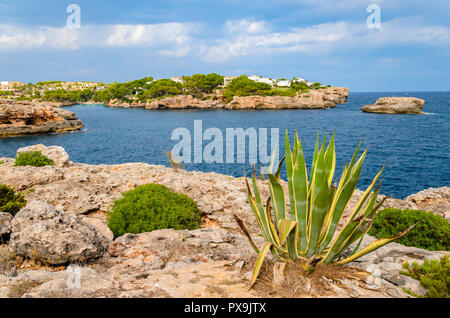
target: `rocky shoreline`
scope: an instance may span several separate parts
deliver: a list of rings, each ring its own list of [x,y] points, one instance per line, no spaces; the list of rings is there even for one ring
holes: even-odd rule
[[[330,87],[325,89],[312,90],[307,93],[301,94],[295,97],[281,96],[243,96],[245,97],[234,96],[233,100],[229,102],[224,101],[221,96],[210,96],[206,99],[201,99],[188,95],[183,95],[165,98],[145,103],[133,102],[122,102],[115,99],[105,105],[109,107],[120,107],[124,108],[135,107],[145,108],[150,110],[165,109],[240,109],[244,110],[253,109],[319,109],[332,108],[339,104],[343,104],[347,101],[349,90],[346,88]]]
[[[80,130],[84,127],[83,123],[76,117],[74,113],[67,110],[61,109],[47,105],[17,102],[13,104],[0,104],[0,137],[22,136],[27,135],[50,133],[57,133]]]
[[[246,223],[258,246],[263,244],[255,218],[249,206],[243,179],[219,174],[180,170],[142,163],[132,163],[116,165],[90,165],[70,162],[68,154],[60,146],[49,149],[41,148],[57,165],[38,168],[32,167],[14,167],[12,158],[1,158],[4,162],[0,167],[0,182],[24,192],[28,204],[14,219],[0,217],[0,229],[10,236],[10,241],[0,246],[0,258],[15,255],[13,267],[0,264],[0,297],[282,297],[281,293],[269,294],[260,284],[248,292],[247,287],[256,255],[241,232],[233,217],[235,213]],[[433,252],[392,243],[350,264],[351,275],[337,279],[328,277],[326,273],[303,283],[296,297],[409,297],[401,288],[406,288],[420,294],[425,292],[417,280],[398,274],[403,263],[428,259],[438,259],[449,252]],[[159,183],[193,198],[203,213],[201,229],[190,231],[163,230],[139,234],[127,234],[114,240],[111,232],[106,225],[106,215],[115,199],[119,198],[123,192],[146,183]],[[450,219],[450,186],[422,191],[403,200],[389,198],[384,202],[385,207],[425,209]],[[82,279],[78,288],[69,288],[66,282],[77,268]],[[355,206],[363,192],[356,191],[345,214]],[[259,180],[263,201],[268,195],[266,181]],[[19,294],[13,292],[25,283],[28,287]],[[368,235],[363,242],[363,247],[374,239]],[[70,263],[81,267],[66,267]]]

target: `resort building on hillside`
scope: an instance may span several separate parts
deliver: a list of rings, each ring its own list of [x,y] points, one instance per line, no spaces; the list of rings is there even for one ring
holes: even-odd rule
[[[18,81],[0,81],[0,91],[8,92],[12,92],[15,94],[20,94],[21,92],[19,88],[20,86],[24,85],[24,84]]]
[[[291,81],[287,80],[280,80],[276,82],[276,86],[281,87],[290,87],[291,85]]]
[[[275,81],[274,80],[269,78],[265,78],[261,76],[257,75],[252,75],[248,76],[249,79],[256,82],[265,83],[270,85],[273,86]]]
[[[236,76],[226,76],[224,77],[224,81],[223,85],[226,86],[233,80],[238,77]]]
[[[183,84],[184,82],[182,78],[183,77],[176,76],[175,77],[171,77],[171,80],[175,82]]]

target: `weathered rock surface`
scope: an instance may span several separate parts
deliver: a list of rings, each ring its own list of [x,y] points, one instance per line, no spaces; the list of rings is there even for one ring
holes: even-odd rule
[[[433,211],[434,213],[443,217],[450,222],[450,187],[441,187],[439,188],[430,188],[411,195],[405,198],[405,201],[413,203],[418,209],[429,211]]]
[[[7,213],[0,212],[0,243],[0,245],[2,241],[1,240],[3,238],[8,238],[11,232],[11,224],[13,217],[11,214]]]
[[[310,92],[302,94],[296,97],[276,96],[251,96],[241,97],[235,96],[231,102],[226,105],[226,108],[231,109],[315,109],[335,107],[338,104],[342,104],[347,101],[348,93],[348,88],[338,88],[334,87],[330,88],[315,90],[311,90]]]
[[[247,290],[249,281],[256,256],[244,236],[216,228],[190,231],[161,230],[137,235],[128,234],[116,239],[106,254],[97,262],[80,267],[70,266],[66,270],[53,272],[40,270],[20,271],[13,277],[0,275],[0,297],[12,297],[19,286],[28,286],[23,292],[15,297],[32,297],[182,297],[187,298],[210,297],[267,297],[271,295],[257,289]],[[359,279],[344,278],[335,280],[331,280],[323,276],[318,284],[308,281],[309,286],[301,296],[306,297],[408,297],[394,284],[382,278],[374,285],[372,276],[364,272],[359,272]],[[258,246],[263,246],[262,237],[256,237],[255,241]]]
[[[438,251],[430,251],[413,247],[409,247],[396,243],[390,243],[373,252],[362,257],[351,263],[351,266],[361,268],[372,274],[372,280],[374,284],[379,283],[381,278],[397,286],[413,291],[415,294],[424,295],[426,291],[422,286],[421,288],[419,281],[413,279],[400,273],[403,269],[403,264],[407,262],[411,263],[416,262],[420,264],[427,260],[439,259],[445,255],[450,255],[450,252]],[[360,248],[362,249],[377,239],[367,235],[364,238]]]
[[[63,147],[55,146],[45,146],[41,144],[33,145],[34,146],[23,147],[17,150],[17,154],[35,151],[40,151],[43,155],[52,160],[55,166],[59,166],[61,167],[69,165],[69,156]]]
[[[218,100],[214,100],[210,99],[206,100],[199,99],[189,95],[179,95],[181,96],[170,97],[154,101],[146,105],[146,109],[154,110],[155,109],[193,109],[191,108],[200,109],[218,109],[225,108],[225,103]]]
[[[17,255],[32,259],[38,260],[44,263],[54,265],[65,264],[75,262],[85,262],[92,259],[99,258],[108,248],[108,240],[100,234],[98,230],[94,227],[77,219],[77,217],[69,214],[58,211],[48,204],[38,201],[31,201],[27,206],[17,213],[12,222],[11,227],[12,233],[10,241],[10,247]]]
[[[24,135],[64,132],[78,130],[84,127],[83,123],[75,116],[75,114],[67,110],[46,106],[39,106],[32,104],[23,104],[17,102],[13,104],[0,104],[0,137],[4,137]]]
[[[80,268],[80,288],[75,288],[66,281],[73,279],[74,270],[54,272],[17,269],[16,275],[0,276],[0,296],[9,298],[16,285],[25,284],[30,287],[22,297],[273,297],[258,289],[247,291],[248,284],[256,255],[239,229],[233,217],[233,213],[237,214],[246,224],[258,246],[263,244],[255,218],[249,206],[243,179],[214,173],[192,172],[141,163],[133,163],[117,165],[87,165],[68,162],[66,166],[28,167],[14,167],[12,159],[0,166],[0,182],[21,190],[27,190],[24,195],[30,203],[13,219],[10,249],[18,254],[31,258],[36,258],[36,250],[45,263],[62,264],[61,256],[67,263],[88,261],[87,254],[97,259]],[[127,234],[116,239],[106,251],[108,240],[112,234],[106,226],[105,213],[110,210],[112,202],[124,192],[137,186],[153,182],[162,184],[177,192],[181,192],[193,198],[204,213],[201,228],[194,231],[163,230],[135,235]],[[305,281],[305,291],[301,293],[301,297],[409,297],[401,289],[406,288],[418,293],[425,293],[418,282],[400,274],[402,263],[442,257],[446,252],[432,252],[391,243],[349,265],[373,274],[361,272],[361,279],[342,278],[337,282],[324,276],[320,281],[320,288],[310,281]],[[402,208],[431,210],[439,215],[448,210],[449,187],[421,191],[403,200],[387,199],[384,206]],[[352,198],[346,213],[354,207],[363,192],[357,190]],[[258,180],[262,197],[269,196],[266,182]],[[32,203],[33,199],[49,203],[56,208],[40,203]],[[369,244],[374,238],[366,237],[362,246]],[[30,208],[41,212],[34,214]]]
[[[367,105],[362,107],[361,110],[364,112],[378,113],[393,114],[422,114],[423,104],[424,106],[425,101],[421,99],[412,97],[385,97],[377,100],[374,105]]]

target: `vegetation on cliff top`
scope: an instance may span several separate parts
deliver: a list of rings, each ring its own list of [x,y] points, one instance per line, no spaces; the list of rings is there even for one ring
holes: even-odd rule
[[[439,260],[425,260],[423,264],[420,267],[416,261],[411,266],[408,262],[403,265],[404,270],[401,274],[411,277],[420,281],[422,287],[428,290],[424,297],[431,298],[449,298],[450,282],[450,260],[448,254]],[[415,296],[411,291],[405,291]]]
[[[15,193],[14,189],[11,188],[3,184],[0,184],[0,212],[10,213],[14,216],[18,212],[27,204],[21,193]]]
[[[418,223],[416,227],[407,234],[398,240],[397,242],[406,246],[411,246],[429,250],[450,251],[450,224],[443,218],[430,212],[418,210],[401,210],[389,208],[379,212],[375,218],[369,234],[378,238],[383,238],[391,236],[408,226]]]
[[[32,151],[28,152],[25,152],[19,153],[17,157],[16,158],[14,166],[28,166],[41,167],[54,164],[53,161],[44,155],[39,151]]]
[[[129,233],[137,234],[162,229],[166,229],[171,228],[176,230],[193,229],[199,228],[201,213],[196,204],[192,199],[183,194],[178,194],[171,191],[165,186],[157,184],[147,184],[136,188],[127,192],[123,193],[123,197],[114,202],[113,208],[108,217],[108,226],[112,231],[116,237]]]

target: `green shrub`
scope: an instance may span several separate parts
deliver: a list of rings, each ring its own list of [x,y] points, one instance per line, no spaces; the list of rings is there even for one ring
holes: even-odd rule
[[[412,246],[429,250],[441,250],[450,251],[450,225],[445,219],[430,212],[415,210],[401,210],[388,208],[379,212],[375,218],[369,234],[378,238],[382,238],[391,236],[401,230],[418,222],[417,226],[396,242],[408,246]]]
[[[14,189],[0,183],[0,212],[5,212],[14,215],[22,209],[26,204],[26,202],[21,193],[15,193]]]
[[[4,160],[0,160],[0,165],[2,165],[6,162]]]
[[[192,199],[185,195],[172,192],[166,186],[155,184],[147,184],[124,193],[122,198],[115,201],[111,212],[108,218],[108,225],[116,237],[120,236],[126,233],[140,233],[154,231],[154,230],[171,228],[177,230],[189,229],[190,230],[199,228],[201,213]]]
[[[48,165],[52,165],[54,164],[52,160],[43,155],[40,151],[30,151],[32,152],[27,152],[19,153],[15,161],[15,166],[29,166],[40,167]]]
[[[404,263],[403,268],[407,271],[402,271],[401,274],[409,276],[420,281],[421,285],[428,290],[425,297],[434,298],[449,298],[450,278],[450,261],[448,255],[441,258],[440,261],[436,260],[425,260],[424,262],[420,267],[415,261],[411,267],[409,263]]]

